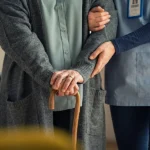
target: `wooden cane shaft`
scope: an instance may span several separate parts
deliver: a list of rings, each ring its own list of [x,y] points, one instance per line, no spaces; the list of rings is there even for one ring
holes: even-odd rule
[[[78,125],[79,120],[80,108],[80,95],[78,92],[76,96],[75,95],[76,99],[76,104],[75,109],[73,122],[72,133],[73,150],[76,150],[77,143],[77,139]],[[55,95],[57,91],[53,90],[52,90],[50,94],[49,102],[49,106],[50,110],[54,110],[55,108]]]
[[[74,117],[72,131],[72,138],[73,146],[73,150],[76,150],[77,148],[76,149],[77,145],[77,140],[78,126],[79,119],[80,109],[80,97],[79,92],[76,96],[76,104],[75,108]]]

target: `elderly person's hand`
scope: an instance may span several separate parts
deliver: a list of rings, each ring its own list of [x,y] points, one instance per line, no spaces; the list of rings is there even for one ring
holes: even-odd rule
[[[62,92],[61,86],[57,93],[57,96],[73,96],[77,94],[79,90],[79,86],[77,84],[71,89],[69,90],[71,91]],[[63,81],[62,84],[63,86]]]
[[[103,9],[99,6],[97,7],[95,7],[92,9],[91,10],[89,13],[88,18],[89,30],[94,32],[97,31],[104,29],[106,24],[110,22],[110,16],[111,18],[110,14]]]
[[[101,72],[101,71],[109,61],[115,53],[115,48],[113,44],[111,43],[113,42],[106,42],[104,43],[100,46],[98,47],[96,51],[95,51],[91,54],[90,59],[93,60],[97,58],[98,56],[98,60],[94,70],[91,75],[91,79],[92,78],[97,74]]]
[[[51,83],[52,87],[52,88],[59,91],[59,95],[64,96],[63,94],[68,95],[74,95],[78,92],[79,88],[78,89],[77,83],[83,83],[84,79],[83,81],[83,78],[77,71],[73,70],[62,70],[64,71],[59,71],[54,73],[51,79],[50,85]]]

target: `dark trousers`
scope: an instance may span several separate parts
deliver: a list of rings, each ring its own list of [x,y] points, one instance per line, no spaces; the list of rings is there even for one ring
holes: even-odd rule
[[[119,150],[150,150],[149,146],[150,134],[150,107],[127,107],[111,106],[111,110],[112,118],[113,123],[118,147]]]
[[[70,123],[71,115],[70,117],[71,113],[71,110],[67,110],[63,111],[58,111],[53,113],[54,128],[57,128],[65,131],[70,132]]]

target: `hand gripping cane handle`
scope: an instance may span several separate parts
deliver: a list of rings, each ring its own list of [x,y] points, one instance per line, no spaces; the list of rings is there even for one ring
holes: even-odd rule
[[[80,111],[80,96],[79,92],[75,95],[76,99],[76,104],[75,108],[74,117],[72,131],[72,138],[73,146],[73,150],[76,150],[77,144],[77,138],[78,126]],[[49,102],[49,106],[50,110],[54,110],[55,108],[55,95],[57,92],[56,90],[52,90],[50,94]]]

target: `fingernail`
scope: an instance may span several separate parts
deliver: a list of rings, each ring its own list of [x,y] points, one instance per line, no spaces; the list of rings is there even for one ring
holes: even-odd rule
[[[90,59],[93,59],[93,56],[90,56]]]
[[[92,76],[92,79],[95,75],[94,73]]]

